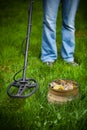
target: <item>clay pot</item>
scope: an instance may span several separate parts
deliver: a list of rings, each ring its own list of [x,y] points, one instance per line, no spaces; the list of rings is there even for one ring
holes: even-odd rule
[[[49,92],[48,90],[47,98],[48,102],[53,103],[58,103],[59,104],[64,103],[68,101],[72,101],[73,99],[77,98],[79,94],[79,90],[78,85],[76,82],[72,81],[72,83],[73,83],[77,86],[70,90],[57,90],[53,89],[53,85],[52,87],[49,87]],[[52,81],[55,82],[57,83],[57,79],[56,81]],[[69,80],[66,81],[69,82]],[[59,80],[58,79],[58,81],[59,81]],[[71,81],[71,80],[70,79],[70,81]]]

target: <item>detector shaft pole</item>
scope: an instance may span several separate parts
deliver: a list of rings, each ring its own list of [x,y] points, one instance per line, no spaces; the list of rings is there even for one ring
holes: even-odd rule
[[[28,23],[27,32],[26,43],[25,54],[24,58],[25,56],[24,61],[24,66],[23,73],[22,78],[23,76],[23,81],[25,81],[26,77],[26,71],[28,59],[28,53],[30,41],[30,36],[31,28],[32,14],[32,8],[33,0],[30,0],[30,4],[28,12]]]

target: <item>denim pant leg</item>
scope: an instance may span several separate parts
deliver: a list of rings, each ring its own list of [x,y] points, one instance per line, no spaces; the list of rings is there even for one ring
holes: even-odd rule
[[[63,19],[62,24],[62,43],[61,54],[64,60],[68,62],[70,62],[74,61],[74,57],[75,41],[75,24],[74,26],[75,21],[75,17],[79,1],[80,0],[62,0],[62,21]]]
[[[42,40],[42,45],[41,60],[44,62],[48,62],[46,61],[52,62],[57,59],[57,55],[56,40],[56,21],[58,8],[60,0],[43,0],[43,25]]]

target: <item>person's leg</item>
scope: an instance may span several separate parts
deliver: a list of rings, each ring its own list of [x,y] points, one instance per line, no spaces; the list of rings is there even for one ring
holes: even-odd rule
[[[60,0],[43,0],[43,26],[42,39],[42,43],[41,58],[42,62],[53,62],[57,59],[57,55],[56,40],[56,22],[58,7]]]
[[[63,19],[62,24],[62,43],[61,54],[64,60],[68,62],[72,62],[74,61],[74,57],[75,41],[75,17],[79,1],[80,0],[62,0],[62,21]]]

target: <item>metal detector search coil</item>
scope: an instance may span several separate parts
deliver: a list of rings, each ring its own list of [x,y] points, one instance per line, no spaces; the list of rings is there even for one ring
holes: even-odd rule
[[[17,80],[15,80],[15,77],[20,71],[17,72],[14,77],[14,81],[8,86],[7,93],[10,97],[17,98],[26,98],[30,96],[35,93],[38,87],[38,84],[36,80],[32,78],[26,78],[26,71],[28,59],[28,51],[30,40],[31,25],[32,13],[32,8],[33,0],[30,0],[29,10],[28,15],[28,25],[27,29],[26,42],[25,54],[24,57],[25,55],[24,60],[24,66],[22,70],[23,70],[22,78],[21,78]]]
[[[26,79],[24,82],[23,79],[20,79],[11,83],[8,87],[8,88],[7,92],[10,97],[17,98],[26,98],[30,96],[36,92],[38,84],[37,84],[36,80],[29,78],[31,79]]]

